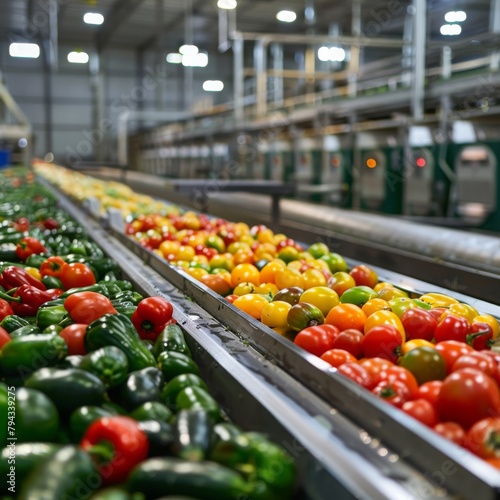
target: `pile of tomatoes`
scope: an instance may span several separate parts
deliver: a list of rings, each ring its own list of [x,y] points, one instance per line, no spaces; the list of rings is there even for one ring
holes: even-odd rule
[[[265,226],[249,226],[189,212],[182,214],[140,216],[128,221],[127,232],[145,246],[221,295],[238,308],[337,369],[342,374],[457,444],[465,447],[496,466],[500,465],[500,448],[495,437],[500,434],[500,354],[493,349],[500,333],[496,317],[480,313],[471,306],[439,293],[412,296],[389,283],[380,282],[375,271],[366,265],[358,265],[350,269],[342,256],[333,252],[323,243],[316,243],[306,248],[282,234],[275,234]]]

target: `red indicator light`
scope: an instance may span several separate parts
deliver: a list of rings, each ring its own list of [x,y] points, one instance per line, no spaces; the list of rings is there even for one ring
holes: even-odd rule
[[[366,161],[366,166],[371,169],[375,168],[377,165],[377,161],[373,158],[368,158]]]
[[[416,163],[417,167],[422,168],[424,168],[426,166],[426,162],[425,158],[421,157],[420,157],[416,159]]]

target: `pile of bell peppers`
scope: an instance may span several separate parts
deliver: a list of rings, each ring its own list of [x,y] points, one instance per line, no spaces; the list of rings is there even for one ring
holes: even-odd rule
[[[7,188],[2,195],[11,201],[0,204],[0,228],[13,228],[19,233],[0,249],[10,260],[0,260],[0,442],[2,459],[0,463],[2,498],[41,499],[69,498],[120,499],[158,498],[166,494],[206,498],[286,499],[294,495],[295,471],[293,461],[285,451],[260,434],[246,432],[229,422],[201,377],[182,330],[173,318],[173,305],[163,297],[144,297],[133,289],[133,284],[122,276],[121,269],[85,236],[85,231],[58,209],[52,197],[33,183],[28,174],[20,183],[2,179],[3,184],[19,190],[20,199],[15,209],[6,207],[14,198]],[[52,217],[48,228],[38,223],[31,205],[23,213],[19,208],[27,195],[20,187],[30,191],[31,203],[39,203]],[[65,224],[73,233],[67,249],[64,234],[57,233]],[[9,476],[13,466],[16,476]]]

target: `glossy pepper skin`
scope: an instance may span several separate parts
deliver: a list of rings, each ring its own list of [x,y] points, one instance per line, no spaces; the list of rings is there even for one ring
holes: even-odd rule
[[[39,307],[43,304],[57,298],[61,291],[57,289],[43,290],[30,285],[20,285],[12,296],[11,296],[0,291],[0,298],[8,301],[10,300],[12,311],[19,316],[35,316]]]
[[[78,323],[82,323],[89,324],[106,314],[116,314],[117,312],[107,297],[99,293],[90,291],[72,293],[64,302],[64,306],[68,312],[72,320]]]
[[[6,317],[14,314],[12,308],[9,303],[5,300],[4,299],[0,299],[0,321],[1,321]]]
[[[132,321],[140,337],[145,340],[156,340],[168,322],[172,317],[173,311],[173,307],[171,303],[162,297],[149,297],[140,301],[136,310],[132,316]]]
[[[122,416],[113,416],[98,419],[88,428],[80,444],[81,448],[97,458],[99,471],[103,479],[104,484],[116,484],[124,481],[133,467],[147,458],[149,445],[147,436],[136,421],[128,417]],[[112,444],[108,445],[102,443]]]
[[[39,280],[30,275],[26,270],[20,267],[10,266],[5,268],[0,278],[0,285],[6,290],[19,287],[23,285],[29,285],[39,289],[43,291],[46,290],[45,285]]]

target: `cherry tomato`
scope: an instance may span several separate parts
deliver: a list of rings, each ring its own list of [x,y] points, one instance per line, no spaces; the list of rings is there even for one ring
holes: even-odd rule
[[[413,373],[419,385],[434,380],[443,380],[446,376],[446,364],[444,359],[440,353],[435,348],[426,346],[422,346],[411,350],[405,354],[399,359],[398,364]]]
[[[406,414],[411,416],[425,425],[432,428],[439,422],[439,418],[437,412],[435,408],[428,400],[424,399],[413,399],[415,400],[404,402],[401,408]]]
[[[472,321],[473,324],[477,322],[485,323],[489,324],[493,331],[493,339],[497,338],[499,335],[499,329],[500,329],[498,320],[494,317],[490,315],[486,314],[481,314],[483,315],[476,316]]]
[[[277,269],[275,275],[275,282],[279,289],[281,290],[285,288],[298,287],[304,289],[304,285],[302,276],[299,270],[288,267],[283,269]]]
[[[462,426],[461,426],[455,422],[440,422],[434,426],[433,430],[439,434],[443,437],[451,441],[460,446],[463,446],[465,437],[465,432]]]
[[[306,289],[300,298],[300,302],[306,302],[314,305],[320,309],[325,317],[333,307],[339,304],[339,297],[337,293],[333,290],[325,286],[317,286]]]
[[[260,319],[264,306],[268,304],[269,300],[265,296],[257,294],[247,294],[237,298],[233,303],[234,306],[256,319]]]
[[[420,399],[425,399],[429,401],[433,406],[436,406],[441,388],[444,381],[438,380],[426,382],[419,386],[417,392],[416,397]]]
[[[359,361],[359,364],[366,368],[369,373],[372,377],[374,381],[379,380],[379,376],[380,372],[390,367],[394,366],[393,363],[386,359],[375,357],[373,358],[364,358]]]
[[[401,321],[406,333],[407,340],[420,339],[431,341],[434,336],[434,332],[438,324],[437,319],[434,318],[430,312],[420,308],[415,307],[406,310],[401,317]]]
[[[303,288],[297,287],[287,287],[289,288],[284,288],[277,292],[273,299],[274,300],[285,301],[292,305],[299,303],[301,297],[304,292]]]
[[[402,346],[402,353],[403,355],[419,347],[426,346],[430,348],[435,349],[435,344],[432,343],[428,341],[421,339],[413,339],[415,340],[410,340],[405,342]]]
[[[300,331],[295,338],[294,343],[310,353],[319,356],[332,348],[333,340],[339,332],[338,329],[330,325],[318,325],[306,328]]]
[[[61,270],[60,278],[66,291],[71,288],[89,286],[96,283],[96,279],[91,269],[83,263],[72,263],[70,264],[66,263]]]
[[[363,353],[365,357],[378,357],[386,359],[395,363],[400,356],[403,339],[400,332],[395,326],[386,324],[373,327],[364,334],[362,345]]]
[[[410,371],[405,368],[393,365],[386,368],[380,371],[375,381],[379,382],[383,380],[387,380],[390,382],[397,380],[403,382],[406,386],[408,390],[410,395],[409,399],[413,399],[417,393],[418,389],[418,385],[417,381],[415,377]]]
[[[279,327],[288,327],[287,318],[288,313],[292,306],[288,302],[280,301],[272,301],[264,306],[261,312],[261,319],[262,323],[272,328]]]
[[[484,322],[472,322],[469,333],[466,337],[467,344],[471,345],[475,350],[479,351],[487,348],[489,345],[493,337],[493,330],[490,325]]]
[[[491,377],[494,378],[498,368],[496,361],[491,357],[483,353],[474,351],[469,353],[464,354],[457,359],[454,364],[452,368],[453,372],[461,369],[462,368],[474,368],[479,370]]]
[[[447,373],[451,373],[454,364],[457,359],[462,355],[473,351],[473,348],[465,343],[453,340],[445,341],[436,344],[436,349],[443,357],[445,361]]]
[[[376,312],[382,310],[386,310],[390,311],[391,309],[389,305],[385,300],[378,298],[374,298],[367,301],[362,307],[363,312],[365,313],[367,317]]]
[[[236,266],[231,272],[232,286],[235,287],[240,283],[245,282],[250,282],[257,286],[260,284],[259,271],[255,266],[249,263],[241,263]]]
[[[378,283],[378,277],[376,272],[368,266],[362,264],[357,266],[353,267],[349,273],[354,279],[357,286],[363,285],[372,288]]]
[[[358,330],[363,331],[364,325],[366,321],[366,315],[359,307],[353,304],[339,304],[331,309],[325,319],[325,323],[332,324],[338,327],[341,331],[353,328]]]
[[[391,309],[400,319],[406,311],[410,309],[417,308],[417,306],[413,300],[407,297],[396,297],[388,301],[388,303]]]
[[[465,437],[465,446],[472,452],[483,459],[496,458],[500,458],[500,418],[486,418],[477,422],[470,428]]]
[[[470,329],[470,325],[466,318],[449,314],[439,321],[437,326],[434,332],[434,336],[436,343],[448,340],[454,340],[466,343],[466,337]]]
[[[477,369],[471,368],[463,368],[448,375],[444,381],[439,395],[437,407],[441,420],[446,421],[455,421],[467,429],[483,418],[500,416],[500,392],[498,386],[492,378]]]
[[[275,277],[277,269],[283,269],[287,266],[281,261],[278,260],[267,263],[260,271],[260,283],[275,283]]]
[[[341,332],[334,338],[333,343],[333,349],[341,349],[347,351],[352,354],[356,358],[360,358],[363,353],[362,344],[364,336],[359,330],[353,329],[348,329]]]
[[[401,321],[396,314],[391,311],[382,310],[374,313],[369,316],[366,321],[364,327],[364,332],[366,333],[371,329],[376,326],[383,325],[391,325],[395,327],[400,333],[403,342],[407,341],[406,340],[405,335],[405,331]]]
[[[333,274],[333,276],[329,278],[328,283],[328,287],[335,291],[339,296],[343,294],[346,290],[357,285],[353,277],[346,272],[342,271],[338,271]]]
[[[86,331],[88,324],[82,324],[76,323],[68,326],[63,329],[59,334],[65,341],[68,347],[68,355],[85,355],[87,352],[85,348],[84,341]]]
[[[225,279],[221,276],[217,274],[208,274],[200,277],[199,281],[205,285],[212,290],[221,295],[224,296],[228,295],[231,291],[231,287]]]
[[[429,314],[431,314],[436,320],[438,323],[443,317],[444,319],[444,313],[448,312],[447,311],[447,309],[443,307],[436,307],[428,310]]]
[[[235,294],[230,294],[232,295],[227,295],[224,299],[232,304],[234,303],[234,302],[239,296]]]
[[[370,389],[373,387],[373,379],[365,368],[356,362],[346,362],[337,368],[338,373],[343,375],[365,388]]]
[[[329,349],[320,356],[322,360],[327,362],[334,367],[338,367],[347,362],[357,362],[357,359],[350,353],[342,349]]]
[[[411,395],[405,383],[399,380],[382,380],[372,389],[372,393],[396,407],[401,408],[403,404],[411,398]]]

